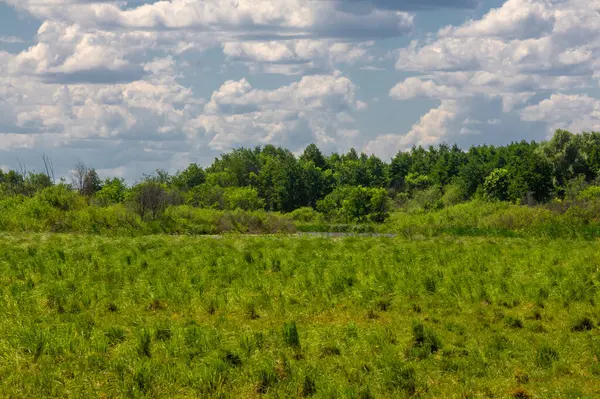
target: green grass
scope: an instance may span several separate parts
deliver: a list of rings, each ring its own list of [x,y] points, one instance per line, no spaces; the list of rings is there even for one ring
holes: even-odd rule
[[[1,397],[220,397],[243,398],[265,397],[366,398],[591,398],[600,397],[600,293],[600,242],[585,240],[558,240],[497,237],[423,238],[352,237],[336,239],[317,237],[196,237],[174,236],[119,237],[49,234],[1,234],[0,239],[0,387]]]
[[[425,212],[405,212],[399,211],[392,214],[389,220],[377,228],[378,232],[397,233],[407,238],[444,236],[499,237],[534,237],[550,239],[564,238],[593,240],[600,237],[599,203],[594,202],[577,204],[553,203],[545,205],[531,206],[516,205],[505,202],[493,202],[471,201],[437,211]]]

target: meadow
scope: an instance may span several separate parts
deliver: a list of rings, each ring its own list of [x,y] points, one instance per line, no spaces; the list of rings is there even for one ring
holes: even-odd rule
[[[329,398],[591,398],[600,397],[600,314],[598,307],[600,280],[600,244],[594,240],[505,237],[436,237],[415,239],[379,237],[328,238],[287,236],[229,237],[152,236],[122,237],[36,233],[0,234],[0,391],[2,397],[176,397],[273,398],[302,397]]]

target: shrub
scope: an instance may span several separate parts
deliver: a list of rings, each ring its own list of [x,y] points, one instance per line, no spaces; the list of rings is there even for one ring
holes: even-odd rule
[[[96,199],[99,204],[104,205],[122,203],[125,199],[127,188],[124,179],[116,178],[106,179],[102,187],[99,191],[94,194],[94,198]]]
[[[185,196],[185,203],[197,207],[215,209],[225,209],[224,194],[224,188],[218,185],[209,183],[208,182],[194,187],[187,192]]]
[[[577,194],[577,199],[582,200],[588,200],[588,201],[600,199],[600,186],[590,186]]]
[[[229,187],[223,190],[223,198],[224,210],[235,210],[240,209],[248,211],[263,209],[265,205],[264,200],[260,198],[257,190],[251,187]]]
[[[79,209],[85,206],[85,200],[68,186],[64,184],[58,184],[58,185],[44,189],[35,196],[41,202],[49,205],[59,210],[66,211]]]
[[[347,223],[362,223],[370,221],[380,223],[388,218],[391,202],[385,189],[373,188],[367,188],[360,186],[346,186],[338,188],[317,203],[317,209],[324,214],[331,220],[340,220]]]
[[[453,206],[466,201],[468,197],[464,187],[459,184],[449,184],[444,189],[444,193],[441,199],[444,206]]]
[[[166,189],[164,185],[152,181],[148,181],[134,186],[129,196],[129,203],[138,215],[143,219],[155,220],[162,214],[170,203],[174,202],[171,193]]]
[[[303,207],[293,211],[289,215],[293,220],[297,222],[308,223],[321,223],[323,220],[323,215],[314,209],[309,207]]]
[[[492,200],[507,201],[509,198],[509,186],[511,179],[510,173],[508,169],[500,168],[492,171],[486,178],[483,186],[484,190],[484,197],[488,200]]]
[[[409,203],[409,208],[412,206],[413,209],[428,211],[434,211],[442,209],[444,206],[442,199],[442,191],[440,186],[433,186],[424,190],[416,191],[414,194],[413,198]]]

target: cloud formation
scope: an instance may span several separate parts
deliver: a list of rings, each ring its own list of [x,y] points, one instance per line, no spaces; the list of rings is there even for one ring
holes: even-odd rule
[[[443,141],[460,141],[465,132],[473,132],[473,128],[447,123],[463,119],[476,120],[487,112],[480,105],[496,106],[498,99],[502,104],[493,118],[496,126],[508,123],[522,133],[523,138],[534,138],[529,132],[532,122],[547,135],[557,127],[570,128],[576,131],[598,129],[597,99],[592,96],[572,93],[598,89],[598,61],[600,54],[600,16],[597,3],[579,0],[509,0],[497,9],[493,9],[480,19],[468,21],[460,26],[451,26],[440,29],[435,39],[421,41],[414,41],[407,47],[399,50],[396,65],[397,70],[415,72],[422,74],[401,81],[389,91],[390,98],[403,101],[419,98],[431,98],[439,101],[440,105],[430,111],[406,134],[388,135],[386,141],[395,138],[395,149],[401,149],[414,144],[427,144]],[[488,127],[477,130],[482,135],[472,142],[489,142],[498,137],[498,130]]]

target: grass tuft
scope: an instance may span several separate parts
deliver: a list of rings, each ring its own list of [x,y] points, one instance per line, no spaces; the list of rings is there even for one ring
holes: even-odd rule
[[[595,326],[595,324],[592,319],[586,316],[582,316],[584,317],[580,317],[573,322],[571,329],[571,331],[576,332],[583,332],[592,330]]]
[[[557,351],[552,347],[548,345],[544,345],[538,349],[536,362],[538,366],[545,368],[551,367],[555,362],[559,360],[559,355]]]
[[[293,322],[287,322],[284,324],[283,331],[284,342],[289,346],[296,348],[300,348],[300,339],[296,324],[297,323]]]
[[[151,357],[152,336],[150,331],[143,329],[138,337],[138,343],[137,350],[139,355],[145,357]]]

